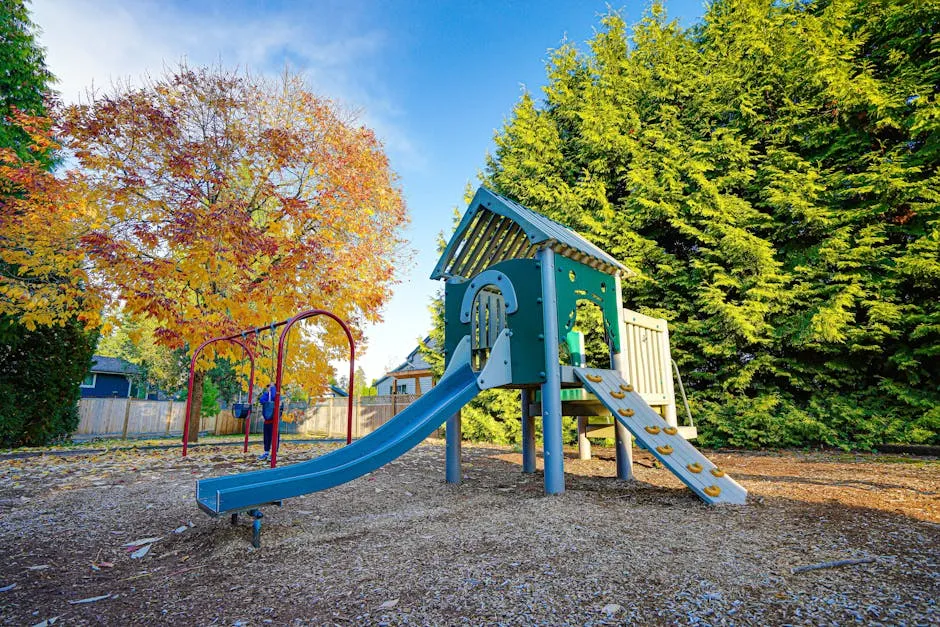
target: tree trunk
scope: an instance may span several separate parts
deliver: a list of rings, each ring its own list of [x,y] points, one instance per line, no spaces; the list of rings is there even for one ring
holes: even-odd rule
[[[201,423],[201,409],[203,394],[203,383],[205,376],[205,372],[196,371],[193,375],[193,390],[191,402],[191,414],[187,442],[197,442]]]

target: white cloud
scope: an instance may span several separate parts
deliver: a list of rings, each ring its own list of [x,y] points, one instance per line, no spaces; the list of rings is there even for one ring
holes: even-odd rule
[[[365,34],[346,39],[320,39],[286,16],[277,14],[248,16],[242,14],[216,15],[193,13],[169,5],[135,4],[110,0],[75,0],[71,1],[37,0],[33,5],[34,20],[42,29],[41,42],[47,47],[49,68],[60,78],[59,88],[65,101],[73,101],[93,82],[99,86],[107,86],[111,81],[129,77],[136,79],[148,72],[154,74],[184,58],[199,65],[221,61],[226,65],[238,65],[264,72],[280,70],[285,59],[301,62],[317,87],[330,90],[341,86],[350,65],[378,52],[383,38],[380,34]],[[342,99],[364,95],[343,93],[338,95]],[[334,74],[339,80],[328,80]]]
[[[382,31],[364,27],[346,7],[331,15],[311,4],[279,13],[257,9],[265,3],[253,3],[251,12],[237,8],[218,12],[201,3],[131,2],[124,0],[34,0],[31,6],[33,20],[41,29],[39,40],[46,49],[47,66],[58,79],[56,88],[65,102],[77,102],[90,87],[107,92],[116,82],[138,84],[145,75],[157,76],[183,59],[193,65],[235,66],[266,74],[278,74],[287,63],[293,71],[302,72],[312,91],[332,99],[356,114],[359,122],[375,130],[385,146],[393,167],[400,172],[425,171],[427,164],[402,123],[406,114],[396,102],[394,78],[385,74],[379,66],[390,40]],[[419,337],[426,326],[426,294],[414,293],[407,281],[386,309],[387,320],[408,320],[408,337]],[[392,345],[387,323],[368,329],[370,349],[362,361],[371,376],[380,376],[386,361],[400,360],[408,351]]]
[[[222,13],[165,3],[132,3],[115,0],[36,0],[32,5],[33,19],[41,28],[40,42],[47,48],[47,64],[58,79],[56,87],[65,102],[79,101],[90,87],[107,92],[116,81],[137,83],[147,74],[155,76],[182,60],[199,65],[222,63],[272,75],[281,72],[286,64],[303,74],[312,90],[359,113],[360,122],[376,130],[399,169],[423,169],[426,165],[401,124],[402,112],[388,93],[381,73],[375,66],[389,40],[381,30],[334,28],[332,22],[340,17],[318,13],[312,8],[280,12],[234,11]]]

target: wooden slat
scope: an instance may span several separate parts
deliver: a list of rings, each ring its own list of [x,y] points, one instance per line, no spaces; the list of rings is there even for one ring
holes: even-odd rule
[[[474,276],[479,272],[473,269],[486,264],[488,250],[493,247],[495,234],[509,222],[507,219],[501,216],[494,215],[494,218],[487,227],[478,237],[473,251],[466,258],[464,262],[459,269],[461,275],[470,278]]]
[[[623,309],[624,323],[656,331],[660,331],[664,330],[666,325],[665,320],[651,317],[628,309]]]
[[[666,370],[664,384],[664,393],[666,400],[665,420],[672,426],[678,426],[675,390],[675,385],[673,379],[668,327],[664,324],[664,329],[660,339],[661,343],[661,350],[664,357],[664,367]]]
[[[531,244],[524,231],[520,229],[520,233],[517,237],[515,242],[512,247],[508,249],[505,255],[506,259],[515,258],[527,258],[522,255],[522,253],[530,249],[537,250],[536,246]]]
[[[625,329],[624,349],[626,356],[624,361],[628,377],[634,378],[631,382],[650,404],[661,404],[664,408],[664,416],[669,424],[677,426],[675,394],[669,344],[668,326],[665,320],[651,317],[625,308],[623,314]]]
[[[514,248],[518,247],[520,238],[527,242],[528,239],[523,229],[515,223],[510,221],[509,223],[510,227],[493,253],[493,264],[511,258],[508,253]]]
[[[450,266],[449,273],[459,275],[459,271],[467,258],[472,252],[474,247],[479,244],[479,237],[482,232],[494,219],[494,214],[487,212],[480,212],[475,219],[471,227],[464,238],[464,243],[460,250],[455,256]]]
[[[488,212],[482,212],[480,220],[471,232],[466,237],[467,244],[459,258],[453,263],[452,272],[457,275],[469,278],[473,275],[468,275],[467,268],[472,265],[477,256],[488,244],[488,238],[503,219],[502,217]]]
[[[452,274],[452,270],[457,264],[457,260],[462,258],[468,253],[468,249],[473,241],[467,237],[463,237],[457,245],[449,254],[449,259],[442,266],[448,274]],[[485,220],[488,213],[481,211],[476,213],[469,224],[466,233],[467,236],[473,234],[480,225],[481,221]]]
[[[652,369],[654,366],[652,355],[650,348],[650,335],[648,329],[639,329],[640,343],[640,349],[643,362],[642,383],[642,387],[640,391],[645,392],[649,392],[652,388]]]
[[[507,218],[501,217],[495,228],[490,234],[484,234],[483,246],[478,254],[473,258],[469,259],[465,267],[465,276],[472,278],[487,268],[499,261],[496,252],[501,246],[505,238],[509,236],[513,229],[516,225]]]

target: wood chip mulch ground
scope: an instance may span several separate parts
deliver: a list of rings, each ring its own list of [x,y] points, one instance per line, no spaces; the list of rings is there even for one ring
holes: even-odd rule
[[[612,450],[595,448],[595,459],[581,462],[568,452],[565,494],[544,497],[541,474],[523,475],[519,452],[489,445],[464,448],[464,482],[457,487],[443,483],[444,446],[430,441],[370,475],[343,486],[265,509],[262,549],[250,547],[250,518],[232,527],[228,518],[210,519],[194,505],[194,480],[261,467],[237,447],[202,447],[184,461],[177,450],[114,450],[94,455],[0,460],[0,625],[124,625],[321,625],[325,624],[530,625],[694,624],[699,625],[940,625],[940,463],[935,458],[819,453],[710,452],[710,457],[750,491],[748,506],[707,507],[647,454],[637,453],[634,482],[617,481]],[[286,443],[280,461],[293,464],[326,452],[336,445]],[[847,560],[855,563],[800,571],[803,567]]]

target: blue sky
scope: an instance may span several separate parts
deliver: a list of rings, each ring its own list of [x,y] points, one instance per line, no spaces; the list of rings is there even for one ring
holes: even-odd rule
[[[275,74],[287,65],[305,75],[311,88],[355,111],[363,123],[375,129],[383,141],[412,216],[407,235],[415,257],[409,267],[403,268],[393,299],[385,306],[385,323],[367,329],[368,349],[361,361],[369,378],[376,378],[402,361],[429,328],[428,304],[438,285],[427,279],[435,263],[437,233],[450,228],[453,208],[461,208],[466,184],[476,186],[495,132],[501,128],[524,89],[537,93],[543,84],[549,51],[568,40],[582,48],[611,7],[622,11],[629,24],[641,19],[647,1],[609,2],[589,0],[502,1],[364,0],[254,1],[32,0],[33,19],[41,28],[40,42],[46,47],[48,68],[59,78],[58,90],[66,101],[74,101],[89,87],[108,88],[115,80],[134,80],[185,59],[194,64],[220,63]],[[703,14],[703,0],[667,0],[667,13],[687,27]]]

